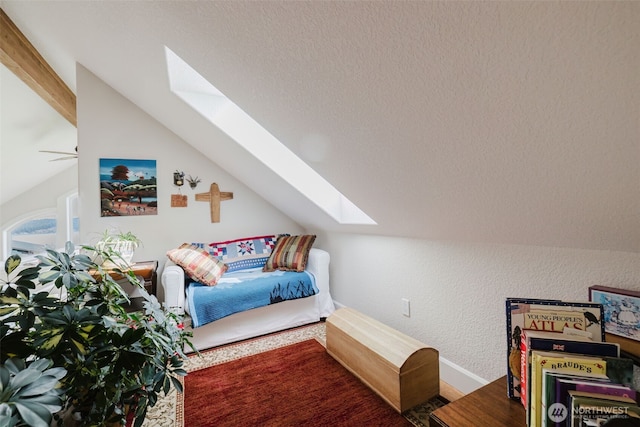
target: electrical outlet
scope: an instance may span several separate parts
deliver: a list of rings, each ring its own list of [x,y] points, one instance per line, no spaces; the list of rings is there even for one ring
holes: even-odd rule
[[[410,317],[410,300],[405,298],[403,298],[401,299],[402,305],[402,314],[407,317]]]

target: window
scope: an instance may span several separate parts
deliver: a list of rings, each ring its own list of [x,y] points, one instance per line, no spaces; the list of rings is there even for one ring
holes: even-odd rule
[[[21,222],[9,231],[10,234],[11,254],[28,255],[39,253],[44,251],[45,247],[55,248],[57,226],[56,211],[53,209],[45,213],[36,217]]]
[[[45,209],[28,214],[4,229],[2,235],[2,254],[4,259],[11,255],[17,254],[26,258],[42,252],[47,248],[61,248],[68,240],[78,244],[79,240],[78,194],[74,193],[60,197],[57,208]]]

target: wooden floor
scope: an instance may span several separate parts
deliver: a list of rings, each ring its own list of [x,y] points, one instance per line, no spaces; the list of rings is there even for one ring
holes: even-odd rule
[[[450,402],[456,401],[465,395],[464,393],[456,389],[440,379],[440,396]]]

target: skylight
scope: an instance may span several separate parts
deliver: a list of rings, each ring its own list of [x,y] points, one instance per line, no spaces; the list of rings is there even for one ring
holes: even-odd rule
[[[171,50],[165,46],[165,51],[169,78],[170,90],[190,106],[252,154],[340,224],[377,224],[367,215],[283,144]]]

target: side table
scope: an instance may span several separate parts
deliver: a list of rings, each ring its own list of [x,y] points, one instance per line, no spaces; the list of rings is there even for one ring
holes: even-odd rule
[[[504,426],[509,427],[526,427],[526,416],[524,407],[520,402],[508,398],[507,394],[506,375],[469,394],[434,411],[430,415],[430,427],[485,427],[489,426],[496,427]]]
[[[150,294],[155,296],[157,289],[157,277],[158,261],[148,261],[136,262],[130,267],[135,274],[135,275],[143,278],[143,285],[146,291]]]
[[[149,294],[156,295],[157,287],[157,277],[158,261],[154,260],[155,261],[147,261],[135,262],[130,268],[136,276],[143,278],[143,285],[145,289]],[[122,275],[114,271],[107,269],[107,272],[115,281],[125,279]]]

